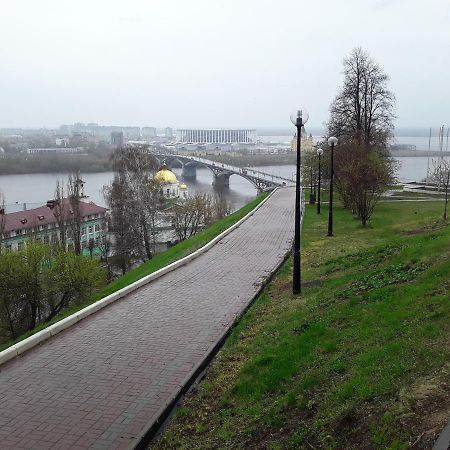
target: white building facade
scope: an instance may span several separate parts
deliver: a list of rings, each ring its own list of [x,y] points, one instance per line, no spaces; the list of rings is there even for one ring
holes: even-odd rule
[[[202,143],[206,144],[217,143],[255,143],[257,139],[257,134],[255,129],[178,129],[176,135],[177,141],[181,143]]]

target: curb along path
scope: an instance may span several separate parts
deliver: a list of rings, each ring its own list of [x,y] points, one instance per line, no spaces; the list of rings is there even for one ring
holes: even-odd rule
[[[0,447],[7,449],[91,449],[127,448],[137,443],[137,439],[179,392],[194,370],[200,366],[212,348],[232,325],[235,319],[249,304],[265,279],[272,273],[290,249],[294,223],[294,188],[280,189],[253,215],[208,251],[189,263],[155,280],[60,333],[49,340],[0,367]]]

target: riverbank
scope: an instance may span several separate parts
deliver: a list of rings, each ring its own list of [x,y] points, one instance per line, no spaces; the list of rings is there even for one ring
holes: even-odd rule
[[[430,448],[450,417],[450,307],[447,282],[450,270],[447,244],[450,238],[450,227],[440,221],[443,209],[442,202],[383,202],[378,205],[369,227],[364,228],[346,211],[340,208],[335,209],[335,238],[325,238],[327,213],[326,204],[320,217],[315,212],[315,207],[307,205],[303,234],[303,293],[295,298],[291,292],[292,264],[288,262],[237,326],[196,390],[187,397],[176,413],[176,417],[154,447],[158,449],[261,448],[281,449],[290,448]]]
[[[78,171],[82,173],[87,173],[111,171],[112,167],[109,154],[56,154],[52,155],[44,154],[42,155],[3,155],[0,160],[0,175],[28,174],[49,173],[68,173]]]

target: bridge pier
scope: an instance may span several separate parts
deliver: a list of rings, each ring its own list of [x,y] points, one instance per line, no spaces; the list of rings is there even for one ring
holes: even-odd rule
[[[194,164],[184,164],[183,166],[182,173],[182,177],[184,178],[195,179],[196,177],[197,172],[196,171],[196,165]]]
[[[213,186],[220,188],[227,187],[229,187],[229,181],[231,174],[232,173],[227,173],[221,172],[219,173],[214,173],[213,183]]]

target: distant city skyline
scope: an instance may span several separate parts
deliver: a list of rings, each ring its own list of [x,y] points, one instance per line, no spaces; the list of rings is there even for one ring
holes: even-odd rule
[[[184,129],[176,127],[162,127],[144,126],[112,124],[104,124],[93,122],[77,122],[73,124],[62,124],[55,127],[36,128],[28,127],[0,127],[0,137],[7,131],[17,131],[21,130],[29,132],[36,131],[54,131],[56,135],[64,135],[68,133],[67,127],[72,127],[75,125],[97,126],[105,129],[108,136],[115,130],[126,129],[132,130],[140,129],[141,135],[144,139],[159,136],[166,136],[166,132],[167,128],[171,128],[174,133]],[[428,137],[431,127],[432,133],[432,137],[437,137],[441,126],[444,125],[444,134],[449,126],[444,124],[434,124],[430,127],[395,127],[394,133],[396,137]],[[238,129],[255,129],[258,136],[287,136],[294,135],[296,131],[292,125],[281,127],[241,127]],[[326,134],[326,127],[306,126],[305,129],[306,133],[315,136],[321,136]],[[216,127],[215,129],[227,130],[227,127]],[[202,127],[197,126],[192,129],[202,129]]]
[[[446,0],[348,0],[344,3],[327,0],[313,2],[256,0],[219,2],[170,0],[158,1],[130,0],[125,7],[120,0],[64,2],[53,0],[22,0],[3,4],[0,38],[4,44],[0,47],[2,100],[0,111],[0,127],[55,127],[60,124],[81,121],[142,126],[185,128],[242,128],[289,127],[289,113],[301,104],[310,111],[309,127],[320,128],[328,118],[328,109],[342,82],[342,60],[354,47],[361,46],[376,60],[391,78],[389,85],[397,99],[397,127],[427,127],[450,122],[450,88],[447,81],[450,63],[446,55],[450,44],[450,3]]]

